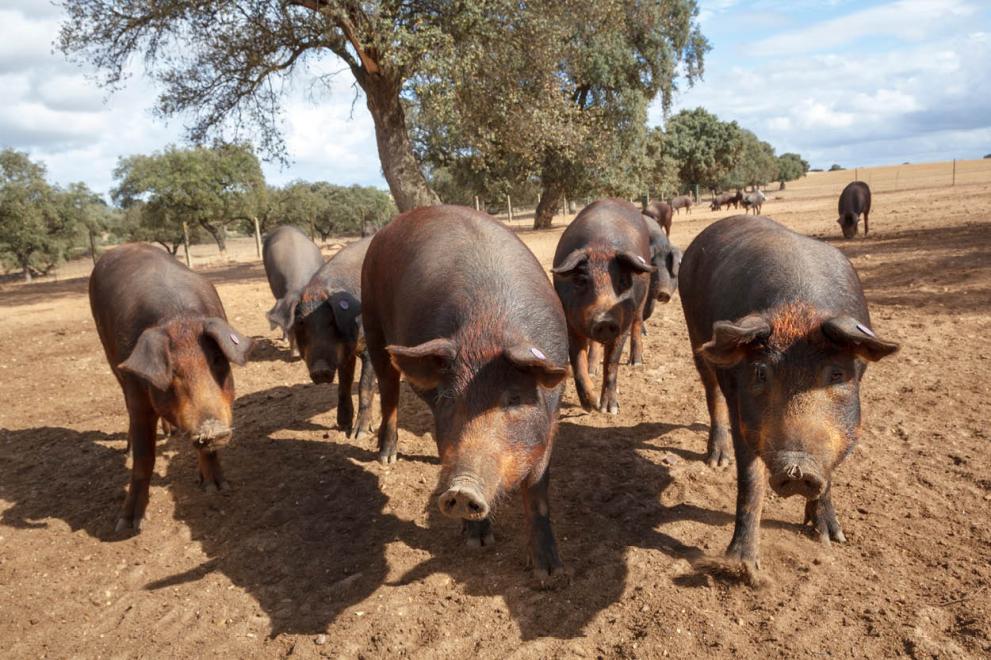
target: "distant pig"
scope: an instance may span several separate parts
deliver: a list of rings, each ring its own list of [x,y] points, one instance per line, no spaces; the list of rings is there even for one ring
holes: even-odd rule
[[[371,432],[371,407],[373,396],[374,372],[365,349],[361,318],[361,269],[371,238],[365,238],[346,246],[319,269],[301,291],[287,294],[284,306],[276,320],[288,330],[306,365],[313,383],[332,383],[336,373],[338,377],[337,425],[350,437],[356,438]],[[355,424],[352,394],[355,367],[359,356],[362,364],[359,388],[359,414]]]
[[[643,318],[644,322],[651,317],[656,302],[668,303],[678,287],[678,279],[682,257],[682,251],[670,242],[666,234],[652,217],[644,215],[643,219],[647,226],[650,239],[651,263],[656,269],[650,276],[650,281],[647,299],[644,307]]]
[[[148,503],[150,480],[154,469],[157,420],[164,419],[172,429],[186,436],[197,450],[200,482],[210,491],[226,487],[216,451],[231,441],[234,385],[229,362],[244,366],[253,341],[231,327],[213,284],[184,266],[160,249],[140,244],[127,244],[107,252],[96,264],[89,281],[89,297],[94,320],[110,366],[122,388],[130,419],[128,439],[133,455],[132,480],[116,530],[139,529]]]
[[[415,392],[432,408],[435,436],[442,464],[440,513],[461,520],[470,546],[489,545],[492,541],[490,511],[501,495],[520,487],[529,531],[529,561],[538,579],[563,570],[549,520],[548,469],[567,364],[567,328],[562,307],[538,261],[514,233],[486,214],[455,205],[418,208],[397,217],[373,238],[364,263],[362,279],[364,325],[369,350],[380,385],[382,421],[379,431],[379,461],[395,463],[397,451],[397,412],[401,373]]]
[[[584,208],[563,232],[555,253],[552,270],[555,289],[563,304],[568,323],[570,359],[580,402],[584,410],[618,413],[617,387],[618,365],[626,335],[631,335],[631,364],[642,363],[642,316],[650,284],[649,275],[657,270],[651,263],[650,235],[639,209],[625,200],[608,199],[597,201]],[[589,368],[590,341],[604,344],[603,381],[599,402],[593,399]]]
[[[868,185],[861,181],[854,181],[847,185],[842,191],[838,201],[838,210],[839,216],[837,221],[841,228],[844,238],[850,239],[856,236],[861,214],[864,219],[864,235],[867,236],[869,232],[869,215],[871,207],[871,192]]]
[[[292,299],[297,298],[299,293],[323,264],[324,260],[317,245],[295,226],[284,225],[278,227],[266,236],[263,246],[263,263],[272,294],[276,299],[275,305],[266,315],[273,329],[277,326],[281,328],[284,338],[288,337],[286,321],[291,317],[286,310]]]
[[[673,210],[669,204],[665,202],[657,200],[653,200],[643,209],[643,214],[653,219],[659,225],[663,228],[666,235],[670,235],[671,231]]]
[[[773,490],[782,496],[800,495],[806,499],[805,520],[824,543],[845,540],[831,498],[831,473],[851,451],[861,435],[859,386],[867,364],[896,352],[899,346],[875,335],[858,276],[844,254],[826,243],[797,234],[766,217],[734,216],[709,225],[684,252],[680,293],[696,365],[704,385],[710,417],[707,463],[720,466],[729,462],[731,437],[737,465],[738,487],[735,532],[726,554],[755,582],[759,570],[758,533],[768,476]]]

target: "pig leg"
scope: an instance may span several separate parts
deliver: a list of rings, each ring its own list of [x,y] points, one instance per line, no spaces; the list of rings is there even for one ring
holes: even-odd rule
[[[587,360],[589,374],[592,376],[596,376],[600,375],[600,369],[602,346],[598,342],[592,341],[588,341]]]
[[[489,518],[485,518],[477,521],[471,520],[463,520],[463,525],[462,530],[466,540],[466,545],[472,548],[490,547],[496,542],[492,530],[491,522]]]
[[[759,581],[760,562],[759,557],[759,529],[767,481],[765,465],[758,455],[747,445],[738,432],[734,429],[733,436],[737,462],[738,489],[734,533],[730,544],[726,552],[726,557],[734,562],[738,562],[750,584],[756,586]]]
[[[160,420],[163,437],[167,438],[173,435],[174,430],[170,423],[163,418]]]
[[[731,443],[729,415],[725,398],[718,384],[715,374],[710,366],[701,357],[695,357],[694,360],[704,386],[710,421],[710,428],[707,446],[706,464],[711,467],[728,465],[731,460]]]
[[[549,469],[546,469],[540,479],[534,484],[529,484],[525,479],[521,487],[521,493],[528,527],[529,541],[529,563],[535,578],[542,580],[563,571],[563,565],[559,557],[555,538],[551,527],[548,495]]]
[[[592,384],[588,373],[589,361],[589,341],[572,333],[569,339],[569,356],[575,380],[575,385],[581,406],[587,411],[591,412],[596,408],[592,400]]]
[[[199,474],[199,483],[206,491],[211,493],[228,489],[228,485],[225,479],[220,465],[218,452],[204,449],[199,449],[197,455]]]
[[[643,310],[641,309],[634,320],[631,326],[630,337],[630,353],[629,364],[632,366],[643,366],[642,346]]]
[[[130,529],[136,532],[140,530],[140,526],[148,503],[150,481],[155,461],[155,445],[158,417],[147,405],[134,404],[128,406],[130,415],[128,439],[132,452],[133,461],[131,480],[121,516],[116,523],[116,531]]]
[[[864,215],[865,231],[864,233],[865,237],[868,235],[869,229],[869,211],[865,211],[863,215]]]
[[[604,346],[603,368],[604,372],[599,408],[599,412],[606,412],[612,414],[618,414],[619,408],[617,397],[617,384],[620,359],[626,336],[622,336]]]
[[[836,516],[835,509],[831,500],[831,481],[821,496],[816,500],[810,500],[806,502],[804,524],[811,524],[812,530],[823,544],[829,546],[831,540],[842,543],[846,540]]]
[[[379,377],[379,385],[381,412],[382,419],[378,433],[379,447],[378,461],[383,464],[395,463],[397,459],[397,445],[398,439],[397,412],[400,389],[400,372],[391,364],[385,350],[378,355],[372,357],[375,362],[375,370]]]
[[[351,435],[354,412],[352,397],[352,390],[357,356],[352,354],[342,360],[338,368],[338,397],[337,420],[338,428],[344,432],[347,437]]]
[[[366,349],[360,353],[361,365],[361,372],[359,384],[359,403],[358,418],[350,437],[354,439],[358,439],[371,432],[371,410],[374,396],[375,374],[369,353]]]

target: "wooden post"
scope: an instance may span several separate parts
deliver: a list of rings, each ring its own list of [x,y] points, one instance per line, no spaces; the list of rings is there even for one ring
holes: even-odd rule
[[[255,232],[256,252],[258,257],[261,258],[262,254],[261,238],[260,233],[260,226],[257,217],[253,217],[254,228]]]
[[[859,168],[855,168],[855,172],[854,181],[859,180]]]
[[[508,219],[511,224],[513,220],[513,212],[510,195],[507,194],[506,199],[507,203],[508,215]]]
[[[480,204],[479,197],[475,194],[474,199],[475,207],[476,211],[480,211]]]
[[[568,204],[568,200],[566,194],[562,193],[563,205],[565,220],[570,211]]]
[[[183,236],[183,240],[186,263],[187,267],[191,268],[191,262],[189,241],[188,226],[185,220],[182,224]]]
[[[956,170],[956,159],[953,160],[952,179],[951,186],[955,186]]]

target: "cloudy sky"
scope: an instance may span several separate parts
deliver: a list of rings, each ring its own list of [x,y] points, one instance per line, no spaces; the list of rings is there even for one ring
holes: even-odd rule
[[[705,80],[678,95],[674,110],[702,105],[725,119],[734,119],[774,145],[778,152],[797,151],[818,167],[837,162],[849,166],[979,157],[991,151],[991,4],[983,0],[907,0],[868,2],[861,0],[715,0],[702,2],[701,22],[714,49],[707,55]],[[68,63],[52,49],[62,12],[44,0],[0,0],[0,87],[5,93],[0,108],[0,147],[11,146],[45,162],[53,180],[62,183],[81,180],[102,193],[112,187],[112,170],[120,156],[150,152],[183,139],[181,119],[166,123],[151,115],[156,90],[137,72],[125,89],[110,96],[87,80],[86,71]],[[356,100],[349,76],[343,73],[327,89],[299,79],[286,103],[285,132],[292,165],[265,164],[267,179],[277,184],[298,178],[385,187],[378,162],[372,125],[362,98]],[[650,113],[653,125],[663,121],[659,106]]]

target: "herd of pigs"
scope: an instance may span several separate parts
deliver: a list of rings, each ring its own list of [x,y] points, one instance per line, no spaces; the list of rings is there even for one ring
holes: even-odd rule
[[[710,224],[683,253],[670,242],[671,214],[656,203],[643,210],[624,200],[604,199],[586,206],[561,234],[549,278],[531,251],[512,231],[486,213],[458,206],[423,207],[401,214],[373,236],[350,244],[325,263],[316,244],[292,226],[280,226],[264,239],[264,266],[276,303],[267,316],[297,350],[315,383],[338,382],[337,425],[352,439],[372,433],[371,408],[376,381],[381,405],[377,458],[385,464],[397,462],[397,416],[401,377],[431,409],[442,468],[439,507],[444,515],[460,519],[469,546],[492,544],[491,508],[503,493],[520,490],[528,531],[529,564],[538,580],[564,571],[550,521],[548,466],[569,365],[582,408],[618,415],[618,365],[628,338],[631,364],[642,364],[642,335],[653,308],[679,291],[695,363],[703,384],[710,418],[706,463],[714,467],[736,461],[738,488],[735,527],[726,557],[751,583],[759,577],[758,531],[767,485],[780,495],[806,498],[805,521],[823,543],[845,540],[831,498],[831,474],[857,443],[860,425],[859,385],[867,364],[896,352],[899,346],[875,335],[857,273],[839,249],[796,233],[764,216],[736,215]],[[189,439],[197,451],[200,483],[209,491],[227,487],[217,453],[232,437],[233,380],[230,363],[245,365],[254,341],[230,326],[214,285],[157,248],[131,243],[108,252],[96,264],[88,285],[92,311],[108,360],[123,390],[129,418],[128,444],[133,456],[132,478],[116,529],[138,531],[144,516],[155,459],[157,427]],[[857,181],[841,194],[839,222],[846,236],[855,236],[860,214],[867,220],[871,193]],[[357,419],[351,399],[357,360],[361,359]],[[601,360],[602,385],[596,397],[590,374]]]

